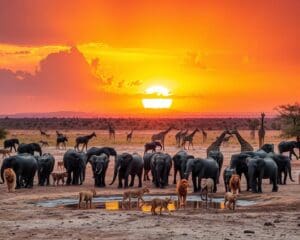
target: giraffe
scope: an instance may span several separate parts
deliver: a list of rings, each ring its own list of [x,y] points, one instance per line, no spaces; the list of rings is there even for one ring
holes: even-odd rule
[[[183,129],[181,130],[180,131],[176,133],[175,137],[176,143],[177,146],[180,147],[182,139],[183,139],[183,137],[187,135],[188,130],[186,130],[184,131]]]
[[[185,149],[186,149],[185,144],[186,146],[186,142],[189,142],[188,146],[188,150],[191,144],[193,149],[194,149],[193,144],[193,138],[197,131],[198,133],[199,131],[199,130],[197,127],[191,134],[184,136],[184,137],[182,141],[182,145],[184,148]]]
[[[205,143],[207,139],[207,133],[203,128],[201,129],[203,138],[203,143]]]
[[[45,132],[47,131],[41,131],[43,130],[39,129],[41,136],[44,136],[48,138],[49,137],[51,136]]]
[[[129,134],[128,132],[126,138],[127,142],[131,142],[134,129],[133,131],[133,128]]]
[[[112,139],[112,137],[115,141],[115,130],[111,124],[109,124],[108,127],[109,135],[109,139]]]
[[[241,146],[241,152],[249,151],[253,151],[254,149],[249,142],[246,141],[240,134],[236,128],[235,130],[231,131],[231,135],[232,134],[236,135],[237,139],[239,142]]]
[[[180,145],[181,137],[181,135],[183,131],[184,130],[179,130],[181,131],[177,132],[175,136],[176,144],[179,148]]]
[[[173,129],[173,127],[169,127],[167,130],[159,132],[160,133],[154,134],[153,134],[151,138],[152,142],[156,141],[160,141],[162,145],[163,150],[165,149],[164,146],[165,137],[167,134],[168,133]]]
[[[265,133],[265,128],[264,123],[265,113],[261,113],[261,123],[260,128],[258,132],[259,140],[259,148],[261,148],[264,143]]]
[[[217,139],[208,147],[206,151],[207,151],[207,157],[209,153],[211,151],[220,151],[220,147],[223,141],[227,134],[231,135],[231,134],[228,130],[224,130],[226,131],[223,131],[219,137],[217,137]]]

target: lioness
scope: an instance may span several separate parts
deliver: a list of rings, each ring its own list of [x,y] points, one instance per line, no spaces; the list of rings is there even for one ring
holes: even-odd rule
[[[162,210],[164,209],[168,211],[170,214],[170,210],[168,208],[168,204],[172,203],[170,198],[161,199],[159,198],[155,198],[151,200],[151,211],[152,215],[157,215],[156,211],[155,210],[158,206],[160,209],[160,215],[162,214]]]
[[[237,195],[232,193],[233,192],[226,192],[224,198],[224,203],[225,207],[230,209],[235,210],[235,207],[237,199]]]
[[[86,202],[86,208],[88,208],[88,202],[91,209],[92,207],[92,201],[93,197],[97,196],[96,195],[96,193],[95,189],[93,189],[89,191],[85,191],[79,192],[79,201],[78,208],[81,208],[81,202],[84,201]]]
[[[54,186],[56,182],[57,186],[59,185],[60,180],[62,180],[62,185],[64,185],[65,181],[65,177],[69,176],[68,175],[68,173],[66,172],[62,172],[64,173],[51,173],[53,180],[53,184]]]
[[[214,180],[212,178],[208,178],[208,180],[207,178],[205,184],[201,190],[201,199],[207,201],[208,199],[208,195],[209,191],[212,195],[213,192],[214,186]],[[212,201],[212,197],[210,197],[210,201]],[[202,197],[205,196],[205,198]]]
[[[12,168],[8,168],[4,170],[4,177],[7,184],[8,190],[8,192],[13,192],[15,191],[16,183],[16,175],[13,169]]]
[[[144,202],[143,198],[142,198],[145,193],[149,193],[150,192],[148,188],[146,187],[138,190],[133,190],[125,191],[123,194],[122,207],[123,209],[125,204],[125,200],[127,200],[128,198],[129,203],[129,207],[131,210],[131,198],[137,198],[137,207],[141,206],[139,204],[139,203],[141,199],[144,204]]]
[[[236,174],[233,174],[230,179],[229,183],[229,187],[232,193],[236,194],[238,195],[241,190],[240,183],[240,176]]]

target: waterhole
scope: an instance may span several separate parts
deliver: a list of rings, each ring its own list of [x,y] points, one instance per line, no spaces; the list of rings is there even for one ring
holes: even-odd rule
[[[123,205],[122,200],[122,196],[113,196],[97,197],[93,198],[92,208],[104,209],[108,211],[126,210],[131,209],[136,209],[140,208],[143,212],[151,212],[151,207],[150,203],[152,198],[159,198],[163,199],[167,198],[171,198],[172,202],[168,206],[169,211],[175,211],[177,208],[177,196],[163,195],[148,195],[143,197],[145,203],[140,202],[140,206],[139,207],[136,199],[131,199],[131,208],[129,206],[129,202],[125,201]],[[211,202],[210,199],[207,202],[202,200],[200,196],[195,196],[191,195],[187,197],[186,205],[185,209],[198,209],[205,208],[224,209],[224,198],[212,198]],[[48,200],[35,203],[37,206],[53,208],[72,209],[78,209],[78,199],[62,198],[60,199]],[[237,200],[236,206],[250,206],[255,204],[255,201],[241,200]],[[86,209],[85,202],[81,203],[81,208]]]

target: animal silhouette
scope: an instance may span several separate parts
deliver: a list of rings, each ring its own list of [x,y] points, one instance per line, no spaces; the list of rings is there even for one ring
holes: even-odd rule
[[[258,132],[259,140],[259,148],[261,148],[263,146],[265,137],[265,133],[266,133],[264,124],[265,114],[266,113],[261,113],[261,122],[260,127]]]
[[[156,141],[160,141],[162,145],[162,148],[164,151],[165,147],[164,149],[165,143],[164,145],[165,139],[165,137],[167,134],[168,133],[173,129],[173,127],[169,127],[167,130],[159,132],[160,133],[154,134],[153,134],[151,138],[152,142]]]

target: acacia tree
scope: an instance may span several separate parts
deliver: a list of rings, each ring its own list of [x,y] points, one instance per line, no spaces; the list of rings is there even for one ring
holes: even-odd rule
[[[300,138],[300,104],[298,103],[294,103],[296,104],[291,104],[281,105],[276,108],[279,114],[279,117],[282,123],[282,131],[284,136],[289,137],[296,137],[298,141]]]

